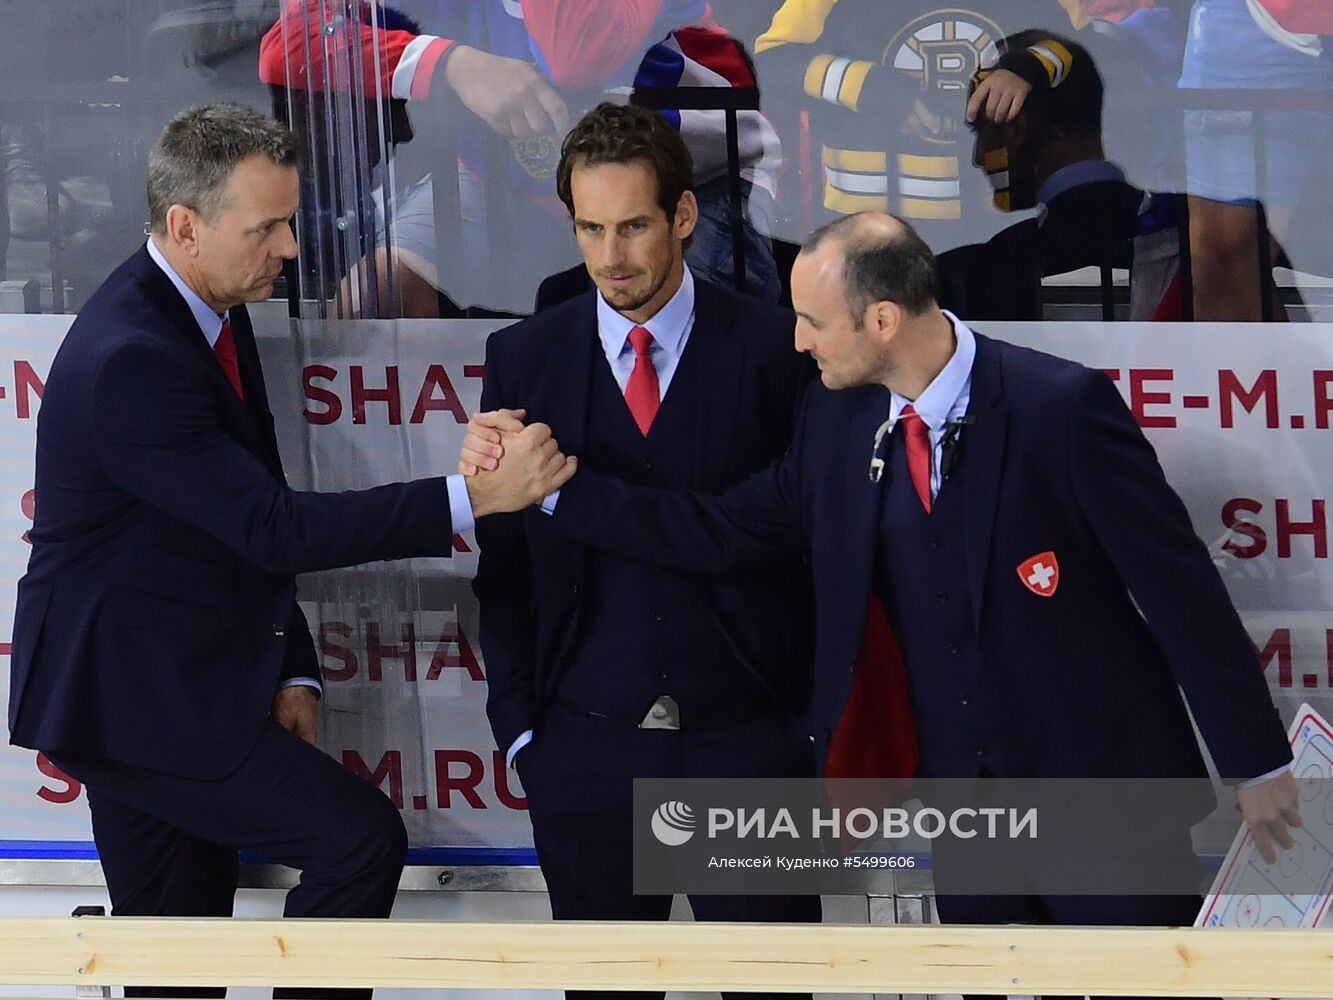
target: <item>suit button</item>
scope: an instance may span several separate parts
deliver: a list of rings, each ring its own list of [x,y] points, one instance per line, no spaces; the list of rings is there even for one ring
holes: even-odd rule
[[[963,707],[968,707],[970,703],[970,698],[965,695],[959,698],[959,704]]]
[[[947,648],[949,653],[956,655],[959,651],[959,646],[955,643],[950,643]]]
[[[949,597],[947,593],[942,591],[938,591],[935,596],[939,603],[948,603]]]
[[[579,593],[579,589],[577,585],[572,586],[572,596],[577,598]]]
[[[658,624],[661,624],[663,621],[663,617],[659,614],[653,614],[653,621]]]
[[[283,637],[285,634],[285,627],[281,624],[276,623],[272,625],[273,633],[275,637]]]
[[[983,748],[976,748],[974,752],[976,757],[980,758],[984,756],[985,752]]]
[[[938,550],[940,543],[938,537],[932,535],[928,537],[927,543],[929,548],[932,550]]]

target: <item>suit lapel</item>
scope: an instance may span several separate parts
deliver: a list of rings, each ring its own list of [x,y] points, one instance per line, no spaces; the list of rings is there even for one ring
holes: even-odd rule
[[[697,397],[693,415],[699,438],[694,449],[694,483],[697,489],[725,481],[727,469],[731,468],[732,446],[741,396],[737,387],[742,383],[745,358],[744,331],[736,327],[736,314],[733,304],[706,281],[695,279],[696,303],[694,324],[676,375],[677,380],[687,365],[701,376],[691,382]],[[671,405],[690,404],[690,400],[676,397]],[[679,390],[686,387],[673,381]],[[668,388],[668,399],[673,390]]]
[[[245,397],[244,404],[257,428],[266,453],[269,469],[283,479],[277,442],[273,430],[260,358],[251,323],[243,306],[230,310],[234,338],[236,343],[239,369]]]
[[[552,342],[545,356],[545,371],[540,374],[539,384],[543,408],[530,413],[530,419],[546,420],[565,455],[581,455],[586,445],[591,380],[594,364],[605,364],[597,331],[595,293],[583,296],[577,319],[563,328],[552,332]],[[536,536],[560,552],[561,556],[548,561],[552,567],[568,574],[571,581],[582,584],[586,571],[586,549],[547,529],[546,514],[533,511],[527,515]],[[553,671],[552,682],[559,675]]]
[[[544,418],[551,427],[564,454],[580,455],[585,445],[593,363],[601,362],[596,320],[596,297],[590,294],[583,297],[578,319],[563,329],[553,332],[551,348],[546,354],[546,370],[540,378],[547,406]]]
[[[869,465],[877,429],[888,418],[891,396],[887,390],[879,386],[868,386],[844,391],[861,395],[848,422],[844,457],[841,508],[844,514],[841,549],[843,581],[842,592],[855,598],[871,594],[874,586],[873,572],[880,529],[881,499],[887,481],[872,482],[869,477]],[[857,601],[854,614],[864,616],[863,601]],[[888,439],[880,453],[887,456]],[[860,644],[859,630],[852,642]]]
[[[975,625],[979,628],[996,510],[999,494],[1007,426],[1007,411],[1003,404],[1002,373],[999,352],[994,341],[976,333],[977,348],[972,373],[969,412],[975,422],[965,428],[960,461],[966,468],[964,479],[964,539],[967,556],[968,580]]]
[[[217,388],[232,415],[228,425],[242,443],[272,468],[276,458],[276,444],[269,445],[266,419],[259,421],[246,402],[237,397],[193,314],[185,300],[162,269],[153,261],[146,248],[141,248],[135,258],[138,274],[150,299],[162,308],[171,321],[171,328],[163,331],[200,359],[210,379],[215,380]],[[249,400],[255,381],[263,382],[258,370],[258,358],[249,321],[244,308],[232,311],[239,314],[239,322],[233,322],[233,334],[236,338],[243,385]],[[262,405],[265,398],[261,385],[256,401]],[[252,365],[253,369],[247,379],[247,367]]]
[[[168,332],[213,369],[225,385],[226,377],[192,313],[189,306],[168,277],[149,255],[146,248],[141,248],[135,258],[140,279],[150,299],[164,310],[172,322],[172,328]]]

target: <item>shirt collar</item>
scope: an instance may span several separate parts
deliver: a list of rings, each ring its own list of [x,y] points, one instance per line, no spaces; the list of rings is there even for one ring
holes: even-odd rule
[[[1125,182],[1125,174],[1118,166],[1104,159],[1093,159],[1079,162],[1060,168],[1047,177],[1040,187],[1038,193],[1038,201],[1040,205],[1046,205],[1059,196],[1076,187],[1092,183],[1107,182]]]
[[[220,316],[189,286],[170,264],[150,236],[147,242],[147,251],[152,260],[165,274],[184,299],[210,347],[214,348],[221,331],[225,315]]]
[[[685,266],[681,286],[667,303],[651,318],[643,324],[637,324],[614,309],[603,297],[599,290],[597,294],[597,317],[598,333],[608,357],[615,358],[628,348],[627,344],[629,333],[637,325],[643,325],[649,330],[655,343],[664,350],[673,354],[679,351],[682,338],[695,309],[695,285],[689,268]]]
[[[905,406],[910,402],[931,431],[938,431],[951,419],[955,419],[962,414],[955,412],[970,390],[970,378],[976,351],[975,336],[966,324],[946,309],[943,313],[952,325],[956,343],[954,353],[946,364],[916,400],[909,400],[896,392],[892,393],[889,417],[896,422]]]

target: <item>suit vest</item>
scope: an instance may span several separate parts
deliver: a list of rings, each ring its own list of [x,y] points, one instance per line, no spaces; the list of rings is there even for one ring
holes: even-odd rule
[[[684,727],[703,719],[735,718],[765,708],[773,701],[734,653],[713,611],[706,579],[674,573],[598,550],[589,550],[582,593],[583,608],[572,660],[557,688],[557,696],[582,708],[629,721],[641,719],[658,696],[666,693],[677,701]],[[641,436],[602,352],[594,352],[586,440],[581,458],[588,466],[640,486],[677,489],[698,487],[695,456],[700,449],[725,446],[710,439],[711,428],[694,405],[700,380],[713,374],[698,371],[697,354],[687,347],[647,437]]]
[[[905,436],[901,427],[895,431],[883,492],[875,586],[888,612],[903,654],[911,690],[920,754],[919,773],[924,777],[971,777],[990,767],[985,740],[988,723],[983,711],[984,664],[977,638],[968,584],[963,515],[963,488],[967,462],[961,457],[926,513],[913,487],[906,459]]]

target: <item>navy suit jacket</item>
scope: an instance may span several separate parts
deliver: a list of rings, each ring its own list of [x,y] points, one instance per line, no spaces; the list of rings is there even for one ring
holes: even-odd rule
[[[1288,763],[1290,750],[1248,636],[1179,498],[1167,483],[1154,453],[1107,375],[1078,364],[977,335],[969,411],[976,423],[966,429],[961,457],[968,587],[987,686],[981,699],[991,771],[1006,777],[1200,777],[1205,769],[1178,689],[1184,694],[1223,778],[1249,779]],[[582,469],[563,490],[552,524],[568,536],[684,570],[723,572],[780,549],[809,549],[816,596],[816,682],[809,717],[812,736],[824,751],[849,695],[873,586],[882,505],[867,475],[873,433],[888,413],[889,393],[880,386],[833,392],[816,383],[807,394],[791,450],[781,463],[719,497],[638,489]],[[934,690],[928,678],[947,664],[908,664],[923,775],[952,778],[948,762],[960,759],[959,733],[931,724]],[[1052,598],[1030,593],[1016,572],[1022,562],[1049,549],[1057,554],[1061,580]]]
[[[570,662],[582,611],[580,588],[586,573],[586,549],[554,532],[548,515],[533,507],[521,513],[484,518],[476,528],[481,552],[474,588],[481,606],[481,637],[489,684],[488,713],[498,746],[506,750],[518,735],[536,725]],[[694,481],[680,485],[720,492],[780,457],[790,441],[798,402],[812,369],[792,348],[794,316],[785,310],[726,290],[695,277],[696,317],[685,351],[706,375],[696,406],[707,433],[695,455]],[[549,423],[564,453],[578,455],[585,443],[593,365],[605,363],[597,333],[595,293],[587,293],[492,335],[488,340],[481,408],[526,407],[529,420]],[[717,621],[740,660],[784,704],[798,712],[809,697],[811,650],[810,577],[802,559],[787,552],[768,556],[763,567],[730,572],[710,582],[710,595]],[[672,381],[669,393],[685,392],[684,383]]]
[[[332,495],[292,491],[284,480],[253,333],[243,307],[230,312],[246,400],[234,393],[186,302],[143,248],[117,269],[86,304],[60,347],[47,379],[37,429],[35,518],[29,567],[17,586],[9,714],[11,742],[65,756],[96,756],[161,772],[211,779],[231,772],[253,747],[283,677],[319,676],[307,623],[295,600],[295,574],[380,559],[450,554],[452,533],[445,480],[435,479]]]

